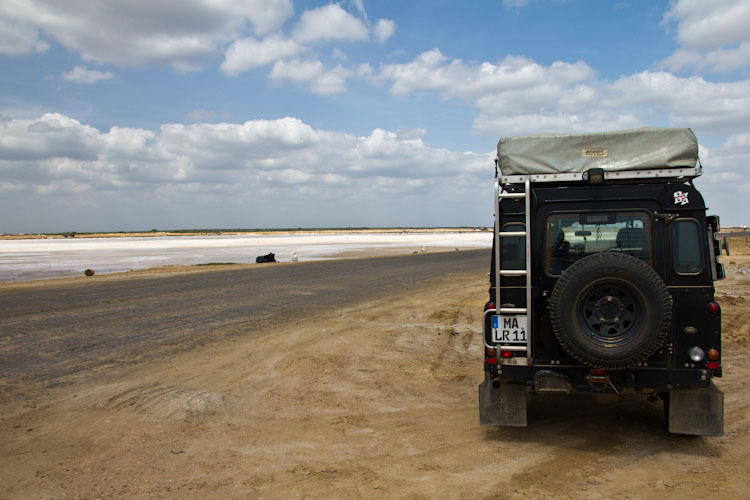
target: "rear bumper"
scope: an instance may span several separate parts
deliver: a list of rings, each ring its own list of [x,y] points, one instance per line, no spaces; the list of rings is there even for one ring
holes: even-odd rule
[[[542,365],[522,366],[502,365],[497,367],[502,378],[527,387],[533,391],[539,390],[539,378],[553,380],[558,379],[567,381],[567,392],[590,393],[617,393],[625,391],[652,392],[666,392],[679,389],[688,389],[693,387],[704,386],[715,376],[714,370],[697,368],[675,369],[660,367],[639,366],[621,370],[594,370],[588,367],[571,365]]]

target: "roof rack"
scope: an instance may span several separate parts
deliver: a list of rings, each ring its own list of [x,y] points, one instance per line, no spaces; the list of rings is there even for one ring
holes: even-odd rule
[[[604,171],[604,181],[610,180],[627,180],[658,179],[662,180],[671,179],[692,179],[702,175],[702,167],[699,166],[691,168],[670,168],[660,169],[638,170]],[[557,183],[588,182],[588,171],[584,172],[520,175],[510,175],[506,176],[500,175],[499,180],[500,184],[515,184],[524,183],[527,178],[533,183]]]

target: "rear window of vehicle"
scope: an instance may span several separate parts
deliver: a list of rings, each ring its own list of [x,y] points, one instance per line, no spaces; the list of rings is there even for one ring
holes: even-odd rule
[[[629,254],[651,264],[651,242],[650,219],[648,214],[639,212],[603,212],[601,213],[582,213],[554,214],[547,219],[546,232],[546,272],[552,275],[559,275],[573,263],[591,254],[602,252],[620,252]]]
[[[697,221],[690,219],[682,219],[674,222],[672,226],[672,244],[674,268],[678,274],[696,274],[701,272],[703,267],[701,255],[701,250],[699,234],[699,229]]]
[[[525,251],[525,237],[511,236],[501,238],[501,261],[503,264],[503,269],[510,270],[522,270],[526,268]],[[525,225],[514,223],[503,226],[503,232],[521,232],[525,231]]]

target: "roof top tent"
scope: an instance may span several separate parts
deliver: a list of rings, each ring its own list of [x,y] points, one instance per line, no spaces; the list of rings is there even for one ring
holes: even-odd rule
[[[627,179],[696,177],[702,174],[698,160],[698,141],[692,130],[672,128],[640,128],[629,130],[589,134],[545,134],[502,138],[498,144],[498,164],[501,175],[501,184],[525,182],[524,176],[531,175],[530,182],[555,182],[588,181],[587,172],[593,169],[600,170],[607,179]]]

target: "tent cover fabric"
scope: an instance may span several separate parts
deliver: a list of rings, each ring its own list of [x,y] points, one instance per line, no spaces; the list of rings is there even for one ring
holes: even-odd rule
[[[698,142],[692,130],[687,128],[640,128],[628,130],[590,134],[543,134],[530,136],[502,138],[498,144],[498,157],[500,170],[503,176],[569,173],[583,172],[591,168],[601,168],[607,171],[617,171],[680,168],[694,168],[698,160]]]

